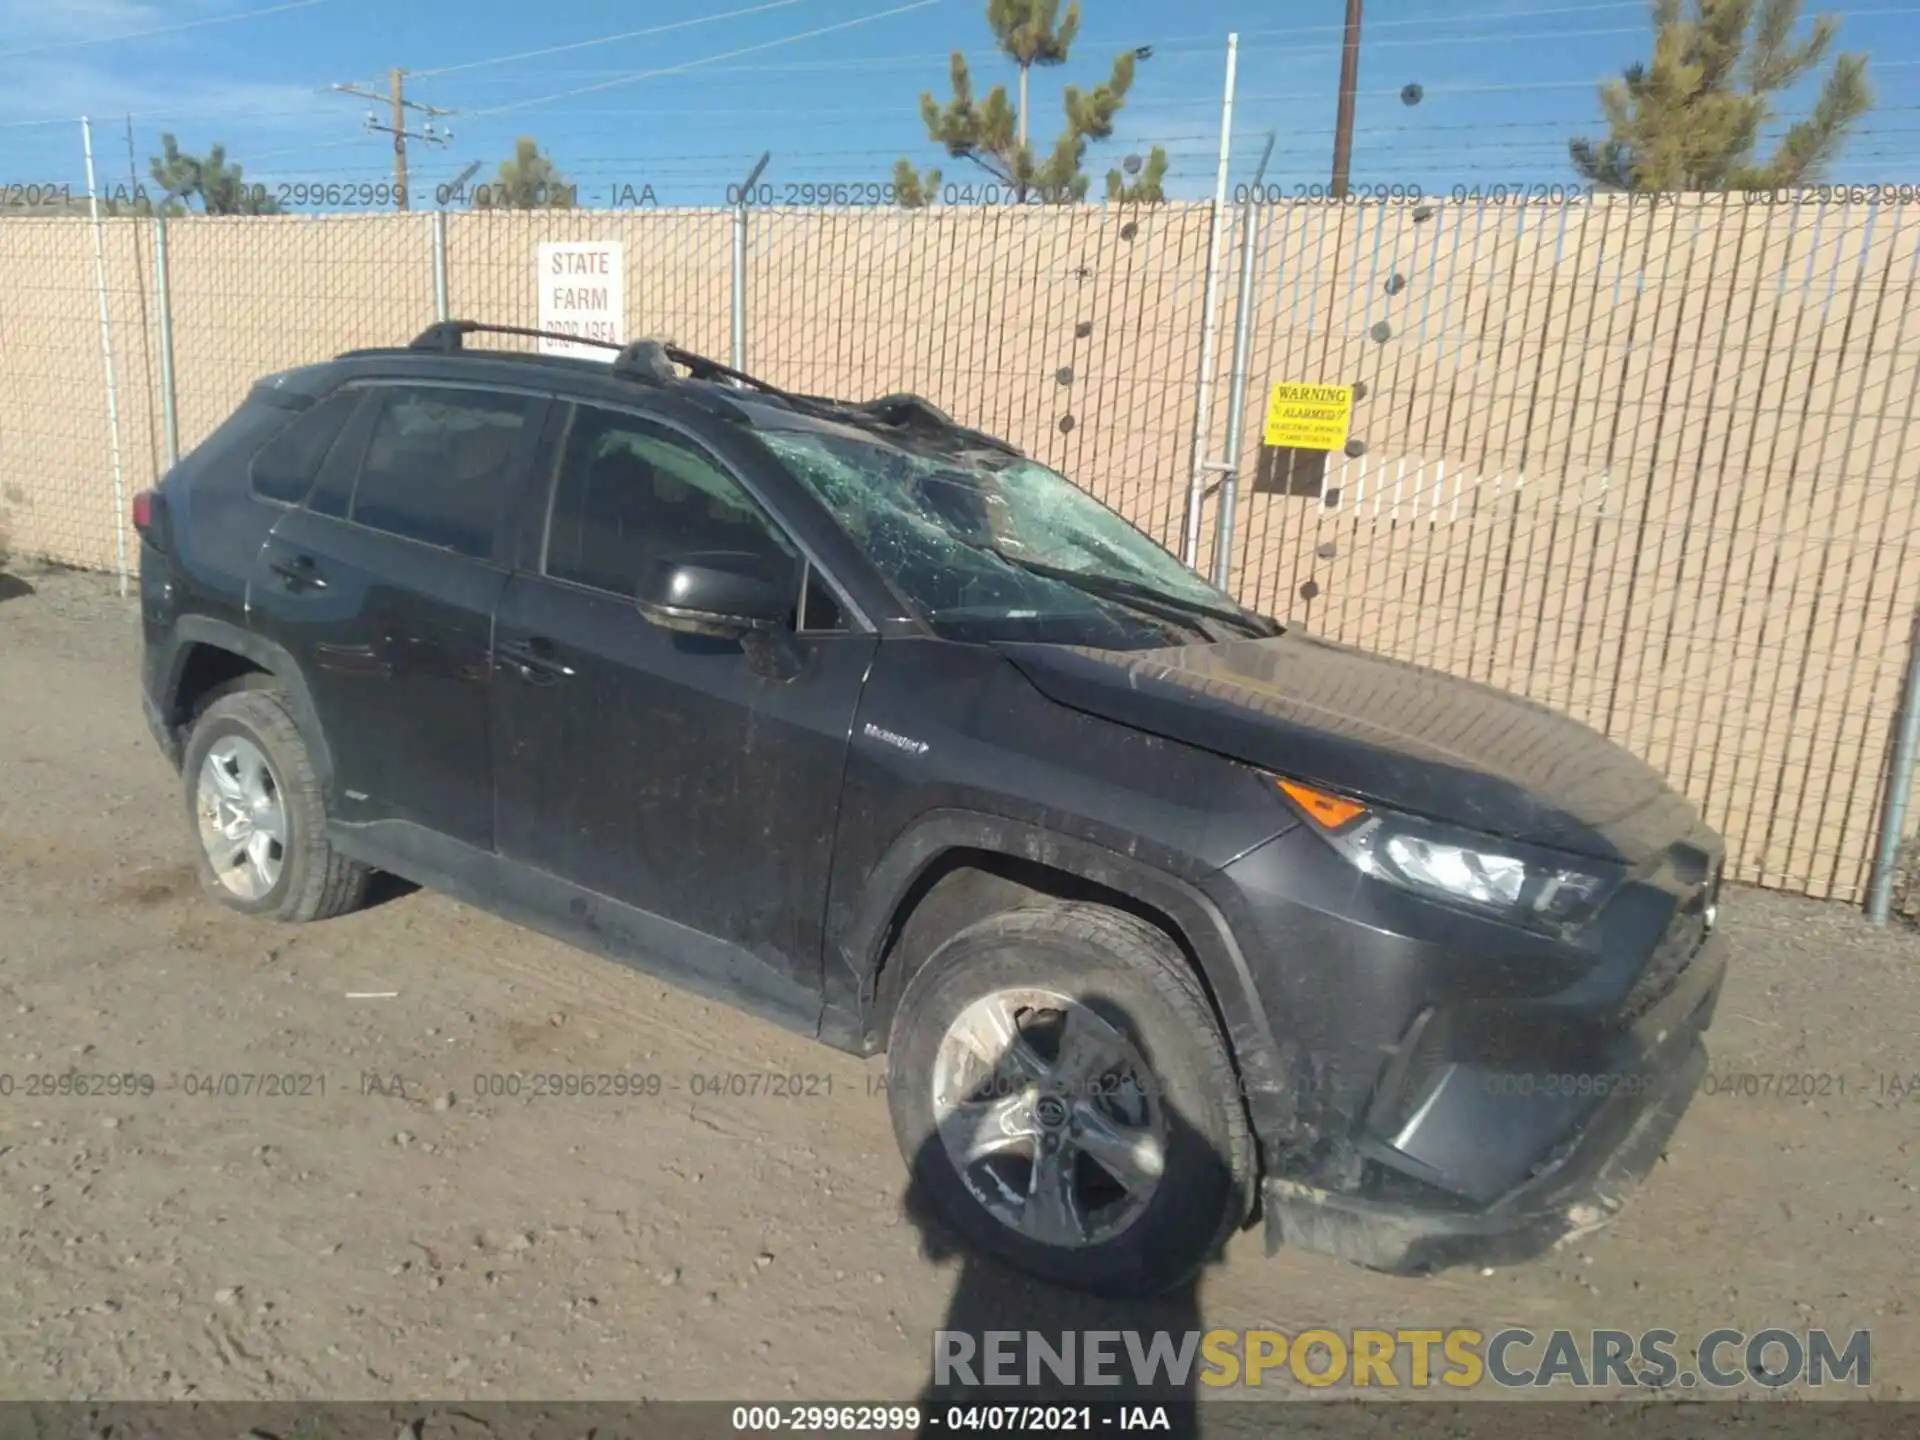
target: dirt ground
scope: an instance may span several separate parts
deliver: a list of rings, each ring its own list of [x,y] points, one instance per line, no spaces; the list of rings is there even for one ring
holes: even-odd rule
[[[134,606],[99,577],[27,569],[0,587],[0,1077],[0,1347],[0,1397],[50,1399],[911,1398],[922,1384],[959,1269],[908,1220],[876,1062],[862,1063],[428,893],[403,893],[336,923],[286,930],[233,916],[196,896],[181,797],[139,716]],[[1719,1326],[1873,1332],[1873,1395],[1920,1397],[1920,1092],[1896,1098],[1882,1077],[1920,1084],[1920,936],[1872,930],[1847,909],[1744,891],[1725,907],[1737,962],[1713,1037],[1714,1073],[1842,1076],[1845,1095],[1703,1094],[1655,1174],[1613,1226],[1531,1266],[1400,1281],[1240,1238],[1199,1291],[1207,1327],[1670,1328],[1686,1343]],[[484,1095],[516,1076],[612,1073],[661,1076],[660,1093],[620,1099]],[[34,1095],[29,1076],[154,1076],[153,1094]],[[1058,1324],[1127,1324],[1115,1310],[1013,1289],[1015,1307]],[[293,1095],[188,1095],[194,1077],[227,1073],[296,1076]],[[798,1098],[726,1094],[729,1076],[826,1076]]]

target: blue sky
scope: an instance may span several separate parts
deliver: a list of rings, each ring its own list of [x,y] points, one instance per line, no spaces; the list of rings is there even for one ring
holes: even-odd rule
[[[195,154],[218,140],[262,183],[379,182],[391,176],[391,142],[360,129],[368,103],[327,91],[337,81],[382,88],[390,65],[409,69],[408,96],[450,110],[451,145],[412,148],[416,193],[478,161],[486,179],[522,134],[536,137],[591,203],[650,185],[661,205],[715,204],[765,149],[777,196],[789,182],[884,181],[898,155],[941,166],[949,180],[985,179],[929,147],[916,110],[922,89],[945,93],[946,52],[965,50],[981,87],[1014,77],[991,48],[982,0],[550,0],[538,6],[472,0],[0,0],[0,182],[84,185],[76,116],[92,115],[102,184],[128,183],[127,115],[141,179],[165,129]],[[1569,182],[1565,138],[1597,129],[1596,83],[1648,49],[1645,0],[1373,0],[1366,12],[1354,163],[1356,183],[1418,186],[1432,195],[1455,185]],[[1344,0],[1086,0],[1082,37],[1068,66],[1035,74],[1032,128],[1037,141],[1055,133],[1062,83],[1096,84],[1120,50],[1151,44],[1114,140],[1090,157],[1096,180],[1121,156],[1162,144],[1172,156],[1171,194],[1198,199],[1210,192],[1217,158],[1226,34],[1241,34],[1232,177],[1249,179],[1269,130],[1276,138],[1268,179],[1288,187],[1326,183]],[[1829,179],[1854,183],[1920,183],[1920,1],[1871,0],[1842,13],[1841,47],[1868,50],[1880,105]],[[1398,98],[1409,82],[1426,92],[1412,109]]]

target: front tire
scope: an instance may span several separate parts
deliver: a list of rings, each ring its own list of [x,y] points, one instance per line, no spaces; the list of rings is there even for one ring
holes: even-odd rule
[[[1196,976],[1169,936],[1134,916],[1093,904],[1066,903],[994,914],[943,944],[908,982],[892,1023],[887,1088],[897,1140],[926,1205],[973,1248],[1048,1282],[1115,1298],[1157,1295],[1189,1279],[1249,1214],[1255,1165],[1252,1142],[1231,1059]]]
[[[186,809],[196,838],[195,868],[204,891],[225,906],[244,914],[297,924],[347,913],[362,904],[370,873],[368,868],[337,854],[326,839],[326,802],[306,746],[281,692],[249,689],[225,696],[208,707],[195,722],[183,759]]]

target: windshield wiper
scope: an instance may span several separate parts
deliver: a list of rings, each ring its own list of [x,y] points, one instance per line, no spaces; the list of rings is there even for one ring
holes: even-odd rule
[[[1074,587],[1099,597],[1165,608],[1185,617],[1204,617],[1260,638],[1269,638],[1282,632],[1281,626],[1251,612],[1237,612],[1171,594],[1140,582],[1061,567],[1012,555],[997,546],[990,548],[995,556],[1015,566]]]

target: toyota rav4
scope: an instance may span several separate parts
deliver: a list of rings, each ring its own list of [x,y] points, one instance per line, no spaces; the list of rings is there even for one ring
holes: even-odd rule
[[[1236,1228],[1397,1273],[1530,1254],[1605,1221],[1657,1156],[1698,1084],[1725,962],[1715,923],[1723,845],[1655,771],[1575,720],[1485,686],[1312,637],[1238,604],[1058,473],[908,394],[859,403],[789,392],[657,341],[609,348],[607,361],[470,347],[468,335],[514,328],[445,321],[406,347],[358,351],[261,380],[233,415],[135,504],[145,633],[144,710],[182,785],[205,891],[243,914],[302,923],[361,904],[372,871],[394,873],[864,1055],[887,1052],[887,1101],[915,1183],[965,1241],[1035,1275],[1106,1294],[1154,1293],[1183,1280]]]

